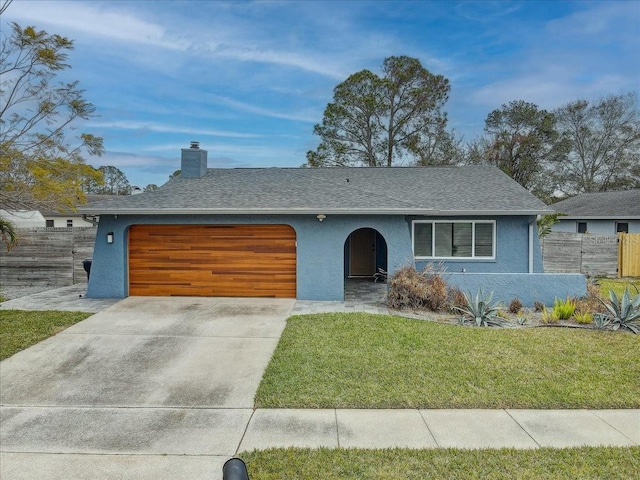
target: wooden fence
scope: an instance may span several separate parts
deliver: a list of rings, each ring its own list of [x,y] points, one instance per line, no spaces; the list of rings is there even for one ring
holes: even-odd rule
[[[83,260],[92,257],[97,227],[92,227],[86,228],[40,228],[18,229],[19,244],[8,253],[4,247],[0,253],[0,285],[13,286],[44,285],[63,286],[87,282],[87,276],[82,264]]]
[[[542,250],[544,271],[550,273],[580,273],[592,276],[599,276],[616,277],[618,266],[618,239],[616,235],[606,236],[572,233],[553,232],[542,238]]]
[[[541,240],[544,269],[547,273],[581,273],[591,276],[604,276],[608,277],[629,276],[640,276],[640,234],[620,234],[620,243],[617,235],[608,236],[571,233],[552,232]]]
[[[620,234],[619,263],[619,276],[624,277],[640,277],[640,234],[628,234],[622,233]]]

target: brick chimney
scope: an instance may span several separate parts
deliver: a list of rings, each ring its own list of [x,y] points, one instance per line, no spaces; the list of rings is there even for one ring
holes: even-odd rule
[[[207,172],[207,151],[199,149],[199,142],[195,141],[192,141],[189,149],[181,149],[182,154],[181,159],[181,177],[186,178],[196,178],[204,176]]]

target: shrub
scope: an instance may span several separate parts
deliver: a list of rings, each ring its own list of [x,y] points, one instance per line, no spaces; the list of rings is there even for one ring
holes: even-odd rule
[[[450,311],[457,311],[455,307],[464,307],[466,304],[466,299],[464,294],[458,287],[453,287],[449,289],[448,299],[449,307]]]
[[[595,284],[589,283],[587,286],[587,296],[579,298],[576,303],[576,311],[596,313],[606,313],[606,308],[603,304],[601,300],[600,294],[600,290],[599,286]]]
[[[564,300],[556,298],[554,302],[553,312],[555,317],[556,317],[560,320],[567,320],[572,317],[576,309],[576,303],[575,299],[568,298]]]
[[[405,266],[394,273],[389,280],[389,290],[387,296],[387,304],[390,308],[401,309],[410,308],[414,309],[427,308],[433,311],[439,311],[447,304],[448,294],[447,284],[440,273],[435,271],[432,267],[427,267],[421,272],[416,271],[415,267],[411,266]]]
[[[590,324],[593,322],[594,318],[592,314],[588,312],[576,311],[573,316],[575,320],[578,324]]]
[[[543,306],[542,309],[542,317],[541,319],[542,323],[547,324],[553,324],[558,323],[559,319],[559,318],[556,313],[554,308],[550,310],[545,307],[547,306]]]
[[[534,303],[534,310],[537,312],[543,312],[545,308],[545,306],[542,302],[536,301]]]
[[[523,306],[520,300],[516,298],[514,298],[510,303],[508,307],[508,311],[511,313],[516,314],[520,312]]]

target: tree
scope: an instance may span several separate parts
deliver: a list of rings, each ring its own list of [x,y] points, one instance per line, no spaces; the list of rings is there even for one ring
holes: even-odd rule
[[[561,191],[571,195],[584,192],[592,192],[640,187],[640,119],[637,107],[637,96],[632,93],[618,95],[611,95],[596,101],[578,100],[568,103],[555,112],[562,140],[569,150],[556,165],[556,174]]]
[[[7,219],[0,218],[0,237],[5,244],[8,252],[18,243],[18,238],[17,233],[15,229],[15,225]]]
[[[73,41],[56,34],[52,35],[29,26],[24,29],[12,22],[9,37],[3,34],[0,55],[1,100],[0,107],[0,200],[5,197],[33,205],[37,208],[74,210],[78,200],[84,200],[82,185],[90,179],[99,180],[99,172],[85,164],[84,155],[100,155],[104,152],[102,138],[83,133],[74,138],[68,134],[78,120],[94,117],[95,107],[85,100],[77,82],[55,82],[57,73],[71,67],[67,62],[68,52],[73,49]]]
[[[456,135],[455,130],[448,131],[443,127],[441,130],[431,135],[425,135],[425,141],[417,153],[418,157],[415,164],[421,166],[444,165],[456,165],[463,161],[465,154],[465,149],[463,145],[463,138]]]
[[[469,162],[495,165],[527,189],[544,198],[550,195],[554,189],[548,174],[547,164],[551,159],[559,154],[558,134],[555,128],[555,119],[552,113],[539,109],[537,105],[520,100],[510,102],[491,112],[485,120],[485,137],[476,141],[469,146]]]
[[[86,183],[85,188],[86,192],[91,194],[106,195],[129,195],[131,192],[131,187],[125,174],[121,170],[114,166],[101,166],[97,169],[101,174],[102,181],[98,182],[90,181]]]
[[[159,188],[158,185],[154,184],[149,184],[145,187],[144,188],[144,192],[157,190]]]
[[[448,98],[449,82],[442,76],[433,74],[423,67],[418,59],[402,56],[384,59],[381,78],[368,70],[357,72],[335,87],[333,102],[328,104],[325,110],[322,123],[315,126],[314,131],[321,139],[317,150],[306,153],[308,166],[392,166],[408,154],[412,163],[432,161],[436,156],[430,156],[434,143],[445,131],[447,119],[445,113],[441,110]]]

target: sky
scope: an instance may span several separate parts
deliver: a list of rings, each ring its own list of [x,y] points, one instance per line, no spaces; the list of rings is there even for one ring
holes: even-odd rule
[[[451,128],[467,142],[482,134],[486,115],[512,100],[525,100],[549,111],[579,98],[596,100],[606,95],[640,91],[640,0],[612,1],[554,1],[532,0],[502,1],[290,1],[14,0],[2,17],[0,26],[6,35],[8,21],[73,38],[75,47],[68,59],[73,68],[60,72],[60,80],[78,80],[87,100],[95,105],[98,117],[76,124],[78,131],[103,137],[106,153],[101,157],[86,157],[91,166],[112,165],[123,171],[133,186],[162,185],[180,165],[180,150],[196,140],[208,153],[209,167],[228,168],[257,167],[297,167],[306,162],[306,151],[316,149],[320,139],[313,134],[313,126],[321,121],[326,104],[332,101],[334,87],[354,73],[366,68],[379,75],[383,59],[396,54],[418,58],[424,67],[451,80],[450,98],[445,107]]]

